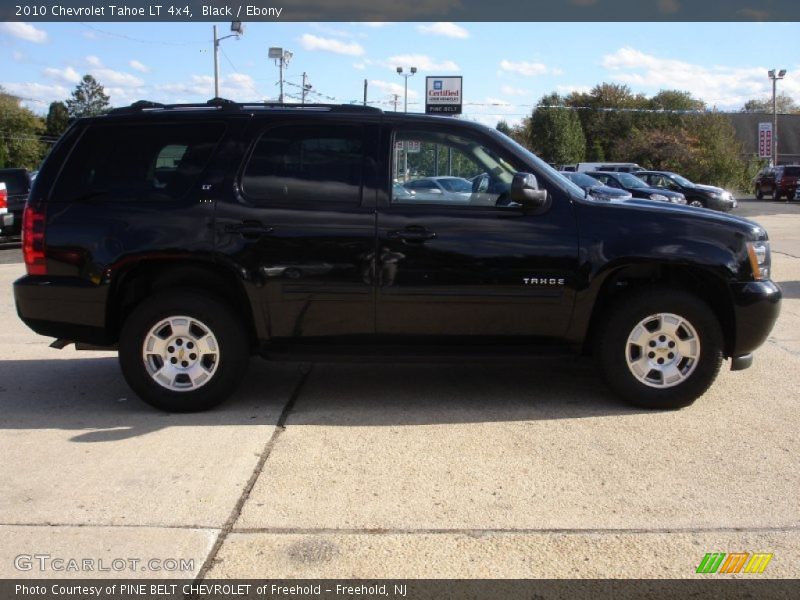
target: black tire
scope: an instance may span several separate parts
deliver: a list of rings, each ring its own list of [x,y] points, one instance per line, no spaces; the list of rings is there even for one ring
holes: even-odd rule
[[[764,194],[760,186],[756,186],[755,191],[755,195],[757,200],[763,200],[764,196]]]
[[[677,409],[690,405],[707,390],[716,378],[722,363],[723,338],[720,326],[714,314],[705,303],[690,293],[663,287],[657,287],[634,292],[618,301],[607,316],[604,328],[600,330],[595,346],[596,356],[608,385],[619,395],[631,404],[648,409]],[[652,387],[636,378],[628,364],[628,339],[635,327],[649,316],[667,312],[682,317],[693,327],[700,342],[699,357],[693,371],[681,382],[671,387]]]
[[[687,204],[690,206],[705,208],[707,207],[705,202],[702,200],[698,198],[693,198],[688,200]]]
[[[125,321],[121,331],[119,345],[119,361],[124,376],[128,384],[143,401],[159,409],[170,412],[193,412],[206,410],[223,402],[235,389],[245,374],[249,360],[247,337],[243,324],[227,304],[217,299],[189,289],[180,289],[160,293],[145,300],[135,308]],[[200,364],[206,357],[215,370],[208,379],[194,390],[178,391],[162,386],[150,374],[144,358],[143,346],[150,331],[164,319],[177,316],[184,316],[196,319],[210,331],[216,339],[218,350],[216,356],[201,357]]]

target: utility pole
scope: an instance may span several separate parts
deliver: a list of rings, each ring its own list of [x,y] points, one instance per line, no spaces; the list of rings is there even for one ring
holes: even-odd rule
[[[399,99],[399,94],[393,94],[394,100],[393,98],[394,108],[394,112],[397,112],[397,107]]]
[[[366,106],[367,104],[368,82],[368,79],[364,79],[364,88],[363,105]]]
[[[303,71],[302,78],[302,85],[301,100],[301,104],[304,105],[305,103],[306,95],[308,90],[307,83],[307,73]]]

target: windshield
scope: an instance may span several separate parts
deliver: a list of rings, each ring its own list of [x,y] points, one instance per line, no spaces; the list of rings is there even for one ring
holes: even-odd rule
[[[438,182],[445,190],[452,192],[472,192],[472,184],[468,180],[460,178],[453,178],[451,179],[439,179]]]
[[[602,186],[603,184],[596,179],[590,176],[583,173],[571,173],[565,175],[568,179],[580,186],[585,187],[589,187]]]
[[[684,177],[676,174],[671,174],[669,177],[680,185],[686,187],[690,187],[694,185],[693,183]]]
[[[514,148],[516,152],[524,158],[528,162],[533,164],[537,171],[543,172],[550,176],[553,180],[563,182],[565,188],[567,188],[575,195],[579,197],[585,197],[586,194],[583,189],[574,183],[562,173],[558,171],[542,160],[523,146],[508,136],[493,129],[491,134],[501,137]]]
[[[647,184],[637,177],[628,173],[621,172],[616,174],[618,178],[624,187],[636,189],[648,187]]]

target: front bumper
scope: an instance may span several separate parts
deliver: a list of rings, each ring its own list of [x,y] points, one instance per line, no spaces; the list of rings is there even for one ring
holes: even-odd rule
[[[734,357],[744,356],[755,350],[765,342],[771,331],[779,315],[782,296],[780,288],[770,280],[765,281],[739,282],[730,285],[734,309],[735,327],[733,346],[730,350],[730,355]]]

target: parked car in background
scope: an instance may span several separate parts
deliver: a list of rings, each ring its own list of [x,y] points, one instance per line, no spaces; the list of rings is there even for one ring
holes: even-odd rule
[[[719,187],[696,184],[676,173],[667,171],[641,171],[634,174],[651,187],[682,193],[690,206],[701,207],[727,212],[738,206],[736,200],[731,193]]]
[[[783,196],[787,201],[795,197],[795,192],[798,186],[798,177],[800,177],[800,165],[792,164],[794,165],[780,165],[776,167],[768,167],[760,171],[755,180],[755,194],[757,199],[763,199],[765,195],[769,195],[776,200],[780,200]]]
[[[583,163],[577,163],[573,170],[580,172],[604,171],[619,172],[634,172],[644,170],[642,167],[635,163],[619,162],[585,162]]]
[[[583,189],[597,199],[604,200],[627,200],[632,198],[632,194],[625,190],[605,185],[598,180],[585,173],[575,172],[565,172],[561,171],[562,175]]]
[[[469,180],[459,177],[443,176],[437,177],[426,177],[407,182],[403,186],[408,190],[414,192],[416,201],[430,201],[434,202],[445,201],[450,201],[456,203],[468,204],[472,195],[473,185]]]
[[[676,204],[686,204],[686,198],[680,193],[651,187],[633,174],[622,172],[601,172],[600,171],[587,173],[592,177],[598,180],[607,186],[627,191],[635,198],[647,199],[657,201],[661,201]]]
[[[0,181],[5,185],[7,197],[6,201],[7,213],[0,218],[0,238],[18,238],[21,232],[23,210],[31,188],[31,179],[26,169],[0,169]]]

